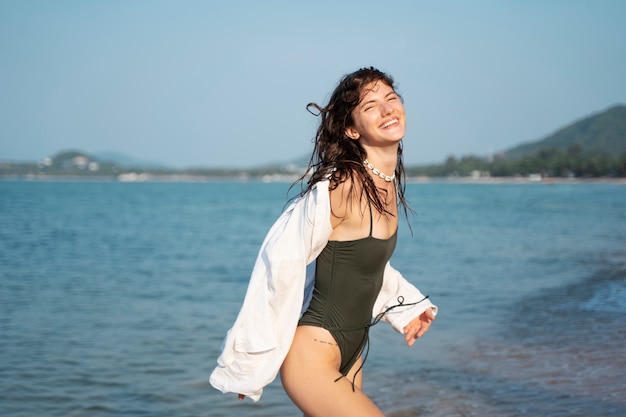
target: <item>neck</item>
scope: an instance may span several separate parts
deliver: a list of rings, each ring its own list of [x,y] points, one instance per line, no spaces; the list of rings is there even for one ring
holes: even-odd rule
[[[378,148],[366,149],[368,162],[378,170],[388,176],[393,176],[395,172],[397,164],[397,145],[396,147],[382,148]]]

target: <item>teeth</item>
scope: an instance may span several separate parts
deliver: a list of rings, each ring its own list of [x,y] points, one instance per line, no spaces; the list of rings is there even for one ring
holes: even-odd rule
[[[397,118],[392,120],[386,123],[381,127],[386,128],[394,124],[397,124],[398,122]]]

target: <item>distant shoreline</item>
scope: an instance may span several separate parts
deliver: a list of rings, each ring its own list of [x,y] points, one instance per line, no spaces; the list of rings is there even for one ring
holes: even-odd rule
[[[459,177],[407,177],[407,183],[447,183],[470,184],[541,184],[545,185],[558,184],[613,184],[626,185],[626,178],[605,178],[601,177],[595,178],[553,178],[555,177],[542,178],[538,180],[530,179],[527,177],[489,177],[481,178]]]
[[[280,175],[254,176],[206,176],[184,175],[140,175],[127,177],[68,175],[5,175],[0,177],[0,181],[62,182],[122,182],[131,183],[154,182],[190,183],[207,182],[257,182],[268,183],[277,182],[290,183],[298,180],[299,176]],[[606,177],[590,178],[568,178],[554,177],[542,178],[516,177],[429,177],[420,176],[406,178],[406,183],[439,183],[462,184],[540,184],[544,185],[559,184],[609,184],[626,185],[626,178],[610,178]]]

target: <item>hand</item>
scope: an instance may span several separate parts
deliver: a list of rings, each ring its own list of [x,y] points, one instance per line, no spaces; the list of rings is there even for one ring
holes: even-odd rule
[[[420,337],[427,332],[432,322],[435,318],[435,311],[431,308],[429,308],[419,316],[415,318],[408,324],[402,329],[405,335],[405,340],[407,341],[407,345],[411,346],[415,343],[416,339]]]

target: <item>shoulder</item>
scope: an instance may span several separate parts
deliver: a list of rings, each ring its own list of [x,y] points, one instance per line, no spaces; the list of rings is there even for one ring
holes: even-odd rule
[[[354,207],[360,207],[360,201],[362,196],[363,186],[356,176],[347,174],[342,178],[334,178],[330,181],[329,186],[330,203],[332,211],[332,216],[337,218],[344,219],[350,216]]]

